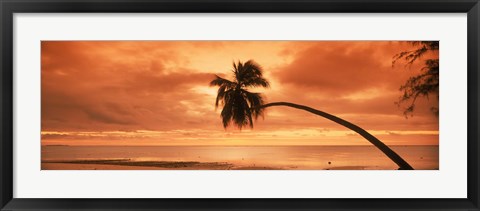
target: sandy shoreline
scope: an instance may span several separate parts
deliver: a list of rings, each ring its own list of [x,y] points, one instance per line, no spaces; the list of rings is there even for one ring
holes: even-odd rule
[[[294,170],[394,170],[398,169],[397,165],[372,146],[264,146],[260,147],[254,146],[146,146],[46,146],[42,148],[42,170],[79,170],[83,169],[112,170],[222,170],[272,170],[280,169],[289,171]],[[403,155],[418,170],[438,170],[438,147],[425,146],[413,147],[397,146],[393,148]]]
[[[41,169],[44,170],[281,170],[281,168],[266,167],[260,166],[236,166],[230,163],[224,162],[208,162],[186,161],[134,161],[126,159],[121,159],[119,160],[72,160],[50,161],[42,161]]]
[[[285,170],[284,168],[280,168],[268,166],[248,166],[236,165],[225,162],[209,162],[187,161],[135,161],[127,159],[118,159],[114,160],[64,160],[42,161],[41,166],[41,170]],[[369,168],[365,166],[339,166],[324,169],[322,170],[363,170]]]
[[[155,167],[135,166],[122,166],[120,167],[116,165],[91,164],[80,164],[60,163],[42,163],[41,166],[41,170],[162,170],[162,168]]]

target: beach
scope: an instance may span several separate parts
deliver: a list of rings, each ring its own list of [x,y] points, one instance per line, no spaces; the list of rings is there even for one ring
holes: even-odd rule
[[[42,146],[42,170],[394,170],[399,168],[388,158],[383,153],[373,146]],[[417,170],[434,170],[439,169],[438,160],[438,146],[392,146],[392,149],[402,156]]]
[[[126,161],[114,162],[102,160],[97,160],[93,161],[64,161],[46,162],[42,162],[42,170],[281,170],[280,168],[264,167],[249,166],[235,167],[234,165],[227,163],[218,163],[214,162],[212,163],[190,162],[146,162],[148,163],[142,162]]]

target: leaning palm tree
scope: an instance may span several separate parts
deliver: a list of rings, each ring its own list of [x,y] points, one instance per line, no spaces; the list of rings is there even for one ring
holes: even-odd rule
[[[273,106],[285,106],[307,111],[333,121],[354,131],[370,142],[379,149],[394,162],[398,165],[400,170],[413,170],[413,167],[409,165],[406,161],[386,145],[367,131],[352,123],[340,118],[322,111],[305,106],[287,102],[281,102],[265,103],[264,99],[261,93],[248,92],[248,88],[257,87],[269,88],[269,81],[263,77],[262,67],[252,60],[244,62],[233,63],[233,81],[228,80],[217,75],[215,79],[210,82],[210,86],[219,86],[215,105],[216,109],[220,103],[223,107],[221,112],[221,116],[224,128],[226,128],[232,123],[240,129],[246,126],[253,128],[253,120],[264,114],[264,109]]]

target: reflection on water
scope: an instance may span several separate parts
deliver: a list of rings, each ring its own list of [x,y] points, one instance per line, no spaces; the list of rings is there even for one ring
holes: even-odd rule
[[[374,146],[42,146],[42,161],[69,160],[90,160],[113,159],[130,159],[134,161],[187,161],[210,162],[227,162],[239,167],[254,167],[252,166],[288,169],[294,170],[299,169],[395,169],[399,167]],[[439,169],[439,146],[392,146],[391,148],[400,155],[416,169]]]

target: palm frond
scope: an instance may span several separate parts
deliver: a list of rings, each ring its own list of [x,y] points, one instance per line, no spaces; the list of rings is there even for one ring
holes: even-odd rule
[[[260,107],[265,103],[263,95],[260,93],[254,93],[246,91],[244,91],[244,96],[248,103],[253,115],[256,120],[260,116],[264,117],[263,116],[263,108]]]
[[[233,106],[233,102],[227,100],[222,110],[221,115],[220,115],[222,119],[223,127],[226,128],[228,127],[232,119],[233,114],[232,110]]]
[[[228,87],[231,87],[236,86],[236,83],[229,80],[223,78],[217,75],[215,75],[216,78],[210,82],[210,86],[220,86],[224,85]]]
[[[246,87],[258,87],[269,88],[270,86],[268,80],[262,77],[253,77],[249,79],[244,81],[242,84]]]
[[[242,127],[248,124],[248,121],[247,110],[249,110],[248,105],[245,100],[241,95],[235,94],[233,101],[232,114],[233,112],[232,119],[236,126],[240,129],[242,129]]]
[[[263,77],[263,71],[260,65],[252,60],[248,60],[247,62],[243,63],[239,61],[237,63],[233,62],[233,81],[228,80],[217,75],[215,79],[210,82],[210,86],[219,86],[215,103],[216,109],[221,104],[223,108],[220,114],[224,128],[226,128],[232,123],[240,129],[248,125],[253,129],[253,119],[257,120],[258,116],[263,116],[263,110],[261,107],[264,103],[264,97],[259,93],[254,93],[250,92],[245,88],[252,87],[269,87],[269,81]]]
[[[262,76],[262,72],[263,72],[262,68],[259,64],[252,60],[248,60],[244,65],[244,69],[248,71],[248,73],[253,73],[255,75]]]
[[[248,60],[243,66],[243,69],[240,75],[238,80],[240,85],[246,87],[261,87],[268,88],[269,84],[268,80],[263,77],[263,71],[261,66],[252,60]]]
[[[225,86],[221,86],[218,90],[215,104],[215,108],[217,108],[219,104],[220,101],[222,105],[225,105],[225,101],[226,102],[228,101],[227,97],[228,97],[230,93],[228,93],[233,91],[233,89],[229,88],[228,88]]]

